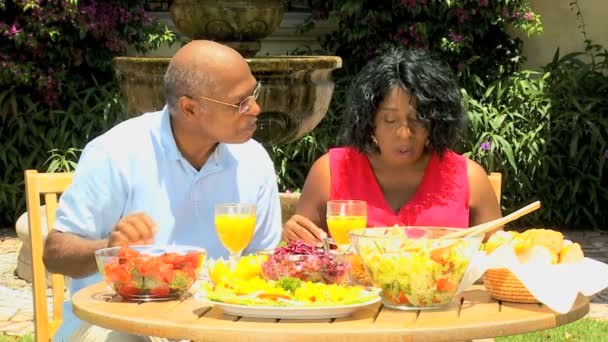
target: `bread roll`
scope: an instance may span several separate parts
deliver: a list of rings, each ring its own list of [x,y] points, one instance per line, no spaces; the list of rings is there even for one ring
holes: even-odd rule
[[[537,263],[543,265],[550,265],[558,263],[558,255],[552,251],[547,247],[542,245],[533,245],[532,247],[527,249],[526,251],[518,255],[518,257],[521,263]]]
[[[525,252],[534,245],[539,245],[547,247],[552,252],[557,255],[563,247],[564,238],[562,233],[557,231],[546,229],[529,229],[515,237],[516,243],[514,246],[516,253],[520,254]]]
[[[580,245],[577,243],[572,243],[562,248],[559,254],[559,263],[577,263],[584,259],[584,255]]]

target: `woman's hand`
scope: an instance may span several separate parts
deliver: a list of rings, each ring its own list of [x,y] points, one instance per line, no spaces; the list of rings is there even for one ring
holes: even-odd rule
[[[316,225],[310,220],[303,216],[295,214],[287,221],[283,227],[283,232],[282,239],[287,242],[298,240],[313,244],[317,246],[322,246],[323,239],[327,237],[327,233]]]

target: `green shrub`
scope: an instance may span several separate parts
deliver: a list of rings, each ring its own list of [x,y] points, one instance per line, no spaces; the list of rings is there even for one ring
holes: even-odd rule
[[[11,87],[17,92],[33,100],[54,108],[58,108],[71,101],[64,85],[71,83],[77,84],[77,89],[86,88],[93,84],[92,76],[103,83],[112,80],[111,63],[113,57],[126,54],[128,48],[133,46],[140,54],[155,48],[165,42],[172,43],[176,37],[167,27],[154,19],[144,11],[143,6],[146,0],[121,1],[115,0],[5,0],[0,7],[0,88]],[[17,112],[15,108],[7,107],[12,111],[0,113],[2,115]]]
[[[523,71],[491,84],[480,99],[474,99],[462,90],[467,108],[468,130],[462,145],[457,150],[483,165],[487,172],[499,172],[503,173],[502,202],[507,212],[539,196],[538,188],[547,168],[545,157],[547,153],[547,144],[550,133],[550,114],[551,102],[546,93],[548,74],[532,71]]]
[[[46,164],[50,150],[68,151],[72,148],[82,148],[88,141],[126,118],[126,110],[120,100],[118,90],[113,82],[80,90],[70,88],[66,89],[73,101],[64,109],[50,109],[45,105],[31,102],[21,107],[17,114],[0,116],[0,134],[3,138],[0,144],[0,227],[10,226],[25,209],[23,170],[31,169],[45,170],[52,165]],[[16,103],[19,95],[9,89],[0,93],[0,110],[5,110],[8,105]]]
[[[607,228],[608,224],[608,132],[608,51],[604,48],[587,42],[587,48],[585,52],[569,54],[561,57],[557,51],[552,62],[544,68],[551,75],[548,80],[548,96],[552,104],[550,133],[548,140],[546,163],[546,178],[541,180],[542,186],[539,190],[545,201],[547,209],[542,212],[544,219],[548,222],[558,224],[582,225]]]
[[[510,74],[518,69],[523,59],[521,55],[521,40],[510,36],[507,31],[509,25],[530,35],[542,32],[540,16],[531,11],[528,0],[501,0],[497,1],[469,0],[436,1],[414,0],[371,1],[359,0],[338,0],[329,2],[324,0],[311,0],[313,14],[308,25],[313,26],[315,19],[328,19],[338,26],[337,30],[323,37],[322,46],[328,51],[342,57],[344,61],[344,73],[348,75],[356,74],[363,64],[388,46],[396,44],[414,48],[425,48],[435,51],[459,73],[460,85],[476,96],[483,89],[478,87],[478,78],[487,83]]]
[[[125,111],[118,104],[117,87],[114,82],[111,62],[113,57],[126,54],[128,48],[134,48],[137,53],[144,53],[164,43],[173,43],[175,35],[163,24],[144,11],[145,0],[122,1],[116,0],[0,0],[0,227],[12,225],[25,206],[23,194],[23,170],[71,166],[68,164],[44,164],[50,150],[57,149],[64,151],[70,148],[82,148],[86,142],[124,118]]]
[[[476,98],[485,92],[483,85],[513,73],[521,63],[521,41],[509,36],[506,30],[509,24],[530,34],[541,33],[540,17],[532,12],[526,0],[499,1],[460,0],[456,1],[368,1],[358,0],[320,1],[312,0],[313,15],[301,29],[305,31],[311,28],[317,19],[328,19],[337,25],[338,29],[322,38],[321,45],[324,50],[316,54],[335,54],[343,58],[343,68],[334,71],[335,89],[330,107],[325,117],[313,131],[297,142],[272,147],[281,190],[297,190],[303,186],[306,174],[313,162],[335,144],[345,92],[352,79],[369,59],[395,44],[433,49],[457,71],[461,86]]]
[[[394,43],[394,33],[413,21],[419,26],[418,20],[436,23],[427,34],[423,45],[433,49],[451,63],[458,75],[468,112],[469,129],[457,151],[479,162],[489,171],[503,172],[503,211],[509,212],[536,199],[543,201],[543,209],[524,218],[521,222],[541,225],[608,228],[608,140],[608,50],[587,41],[586,51],[560,57],[558,49],[553,60],[541,71],[516,71],[520,60],[518,43],[506,37],[498,51],[510,50],[498,55],[490,51],[492,42],[482,39],[475,43],[483,35],[488,23],[476,26],[469,22],[462,30],[468,32],[470,44],[457,49],[439,43],[434,37],[452,26],[448,17],[431,17],[430,5],[447,7],[472,6],[474,2],[464,1],[416,3],[420,10],[404,14],[402,8],[396,8],[395,0],[390,7],[385,2],[375,3],[351,0],[330,3],[318,2],[316,17],[327,17],[337,23],[341,29],[325,38],[322,45],[331,53],[342,55],[345,67],[335,73],[336,86],[331,105],[324,119],[315,130],[300,140],[289,144],[273,147],[281,191],[301,189],[312,162],[334,145],[345,91],[350,81],[366,60],[381,50],[372,47]],[[351,22],[384,20],[384,25],[356,26],[351,29],[346,23]],[[493,23],[494,36],[503,31],[505,22],[497,20]],[[538,30],[536,21],[523,28],[532,34]],[[387,11],[394,11],[396,16],[385,18]],[[492,5],[501,6],[508,2],[496,1]],[[463,67],[455,64],[459,61],[467,61]],[[511,4],[525,6],[525,2],[517,2]],[[445,24],[438,23],[438,18],[445,20]]]
[[[478,161],[489,171],[503,172],[503,203],[508,212],[535,199],[543,201],[543,209],[524,219],[530,223],[559,226],[594,227],[608,227],[608,169],[608,52],[599,46],[589,45],[586,52],[569,54],[560,58],[558,49],[552,62],[546,66],[544,72],[523,71],[489,85],[486,92],[478,101],[466,95],[470,132],[460,149],[471,158]]]

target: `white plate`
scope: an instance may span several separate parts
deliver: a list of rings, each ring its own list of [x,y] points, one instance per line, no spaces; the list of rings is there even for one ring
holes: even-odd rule
[[[197,293],[194,298],[216,306],[222,309],[225,313],[230,315],[260,318],[287,319],[323,319],[345,317],[349,316],[359,308],[379,302],[381,300],[380,296],[367,302],[355,304],[334,306],[305,306],[301,307],[293,306],[259,306],[231,304],[221,302],[211,301],[201,293]]]

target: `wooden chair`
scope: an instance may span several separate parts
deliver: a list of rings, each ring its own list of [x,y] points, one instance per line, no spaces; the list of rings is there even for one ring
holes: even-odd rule
[[[501,202],[501,193],[502,177],[502,173],[492,172],[488,177],[489,180],[497,198],[498,202],[499,206]]]
[[[51,274],[51,283],[53,303],[52,308],[52,319],[49,315],[49,310],[47,304],[47,285],[45,267],[43,261],[43,252],[44,244],[41,223],[41,196],[43,196],[46,209],[47,226],[50,230],[54,226],[55,216],[59,195],[72,183],[73,173],[39,173],[35,170],[25,170],[25,184],[31,246],[32,268],[32,279],[34,306],[35,340],[39,342],[43,341],[48,342],[53,336],[62,323],[62,305],[64,301],[64,294],[65,288],[63,275]]]

